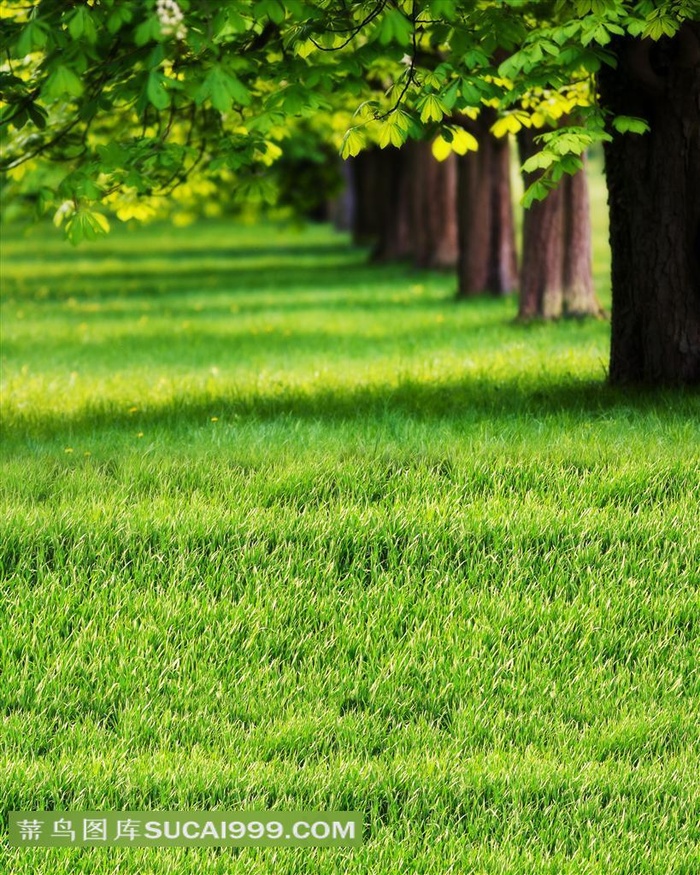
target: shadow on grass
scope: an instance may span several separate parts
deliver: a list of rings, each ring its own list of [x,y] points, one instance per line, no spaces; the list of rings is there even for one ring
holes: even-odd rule
[[[198,246],[179,240],[149,242],[148,247],[142,250],[134,247],[128,251],[123,247],[97,246],[89,252],[85,249],[84,254],[97,264],[103,261],[121,260],[130,264],[162,258],[169,260],[241,260],[253,258],[313,258],[335,256],[342,258],[366,258],[366,250],[353,246],[348,242],[334,242],[314,244],[304,243],[301,237],[298,245],[277,245],[267,240],[254,244],[236,245],[234,240],[230,245]],[[31,258],[32,262],[39,265],[80,260],[82,253],[71,248],[52,248],[49,254]],[[6,255],[7,263],[14,264],[29,260],[26,253]]]
[[[517,421],[562,421],[563,425],[572,426],[596,420],[616,419],[623,423],[653,421],[669,417],[686,419],[700,427],[700,395],[684,389],[646,390],[635,388],[614,388],[601,381],[553,381],[544,386],[515,381],[498,383],[483,376],[456,381],[432,384],[407,380],[395,386],[370,386],[342,392],[322,388],[306,390],[284,387],[246,394],[204,393],[182,396],[163,405],[145,406],[134,414],[97,403],[72,416],[54,413],[43,415],[15,413],[5,429],[7,441],[54,437],[68,432],[72,435],[111,430],[132,432],[135,427],[180,431],[208,424],[212,415],[216,415],[221,423],[292,421],[363,425],[391,418],[456,425],[495,421],[511,425]]]
[[[402,280],[413,282],[426,275],[406,265],[377,266],[352,258],[327,264],[300,266],[296,259],[287,263],[281,260],[257,266],[239,265],[233,260],[223,261],[221,265],[205,264],[200,266],[187,261],[168,271],[156,263],[150,270],[130,270],[120,266],[118,272],[97,260],[88,273],[75,272],[70,275],[42,273],[38,264],[29,277],[6,275],[4,297],[44,302],[83,298],[103,302],[133,298],[141,300],[156,299],[160,304],[184,294],[221,292],[234,297],[239,293],[270,292],[286,295],[300,288],[312,294],[316,289],[319,293],[338,292],[348,298],[361,287]]]

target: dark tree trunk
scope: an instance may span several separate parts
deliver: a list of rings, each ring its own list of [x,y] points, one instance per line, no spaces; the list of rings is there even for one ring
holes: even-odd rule
[[[403,148],[370,149],[353,159],[352,170],[355,210],[353,237],[356,243],[374,245],[372,259],[383,262],[411,259],[416,266],[424,268],[453,267],[457,261],[456,192],[456,171],[454,158],[440,163],[433,157],[429,141],[408,142]]]
[[[372,260],[387,261],[399,260],[409,257],[412,253],[409,221],[407,216],[410,206],[408,199],[410,193],[406,180],[407,160],[402,151],[394,148],[384,149],[372,148],[362,152],[352,160],[352,180],[355,209],[353,228],[353,241],[361,245],[372,245]]]
[[[355,189],[353,177],[353,159],[340,161],[340,170],[344,185],[342,191],[331,201],[330,212],[332,221],[337,230],[350,231],[354,228],[356,208],[355,197]]]
[[[552,319],[568,316],[600,316],[602,311],[595,294],[592,277],[590,209],[585,169],[571,177],[567,177],[541,201],[536,201],[524,212],[523,227],[523,253],[519,318],[526,320],[535,318]],[[524,129],[517,135],[522,162],[539,150],[534,140],[537,132],[530,129]],[[532,174],[524,174],[525,186],[530,185],[533,180]]]
[[[352,232],[354,242],[361,245],[375,244],[381,224],[381,213],[384,204],[389,196],[388,181],[381,167],[382,156],[378,149],[368,149],[352,159],[353,198],[355,203],[355,211]]]
[[[479,141],[479,150],[458,158],[458,231],[459,235],[458,296],[465,297],[486,292],[498,295],[511,293],[518,285],[517,261],[510,175],[510,148],[508,138],[496,139],[488,132],[495,116],[488,110],[483,110],[478,119],[474,121],[463,119],[459,121]]]
[[[649,133],[617,135],[604,146],[609,195],[612,260],[612,331],[610,381],[615,384],[635,383],[652,384],[700,384],[700,22],[685,22],[676,36],[656,42],[618,37],[611,46],[618,58],[618,69],[603,68],[598,78],[602,104],[613,113],[645,118],[651,127]]]
[[[378,225],[372,257],[375,261],[389,262],[410,259],[413,254],[413,246],[410,216],[412,197],[411,165],[410,158],[403,149],[391,147],[382,150],[375,150],[378,172],[374,190],[376,196],[375,213]]]
[[[457,265],[458,251],[457,218],[457,173],[455,156],[451,156],[441,163],[433,157],[430,141],[415,141],[406,144],[402,151],[406,154],[408,171],[406,177],[408,188],[410,235],[412,242],[412,254],[415,265],[420,268],[453,268]]]

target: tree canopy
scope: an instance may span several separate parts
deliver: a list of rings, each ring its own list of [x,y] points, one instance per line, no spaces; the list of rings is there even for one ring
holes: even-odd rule
[[[192,173],[235,174],[240,192],[266,197],[267,167],[279,157],[292,120],[330,113],[329,134],[346,158],[370,144],[401,146],[409,137],[434,136],[437,157],[478,147],[458,119],[490,105],[499,111],[492,131],[498,136],[559,118],[558,128],[542,133],[539,152],[529,166],[542,172],[529,197],[543,197],[549,185],[580,166],[580,155],[592,142],[610,137],[610,121],[597,101],[593,78],[602,65],[617,63],[608,46],[614,37],[626,34],[656,40],[672,37],[685,20],[700,18],[699,0],[545,0],[464,0],[230,0],[225,4],[179,0],[6,0],[2,5],[0,81],[3,148],[0,169],[22,190],[35,196],[40,210],[51,210],[74,241],[99,234],[108,228],[103,209],[130,214],[129,205],[140,199],[167,196]],[[619,115],[611,122],[619,133],[645,131],[645,119]]]

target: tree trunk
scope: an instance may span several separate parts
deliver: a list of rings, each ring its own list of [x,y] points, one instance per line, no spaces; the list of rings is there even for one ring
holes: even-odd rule
[[[523,226],[523,256],[519,310],[519,318],[526,320],[535,318],[554,319],[564,316],[601,316],[602,310],[595,294],[592,277],[590,209],[586,174],[584,169],[573,176],[564,178],[558,187],[550,192],[544,200],[534,202],[524,213]],[[518,135],[520,155],[523,162],[539,150],[534,140],[538,132],[524,128]],[[524,185],[529,186],[533,179],[532,174],[524,174]]]
[[[387,262],[406,260],[413,256],[413,245],[410,212],[412,199],[411,164],[409,157],[403,149],[390,147],[383,150],[376,150],[378,177],[375,181],[375,214],[378,225],[372,259],[376,261]]]
[[[584,154],[584,169],[572,176],[568,175],[562,180],[563,209],[564,213],[563,224],[563,312],[565,316],[579,317],[590,315],[601,316],[603,312],[595,294],[592,272],[592,257],[590,204]]]
[[[460,123],[479,141],[479,150],[457,158],[458,188],[459,277],[458,296],[463,297],[489,292],[498,295],[508,294],[517,288],[518,282],[516,249],[510,177],[510,148],[508,138],[496,139],[488,131],[496,115],[485,108],[476,121],[460,118]]]
[[[451,268],[456,267],[458,256],[457,211],[457,173],[455,156],[451,155],[444,162],[438,162],[432,154],[430,140],[408,142],[402,151],[407,155],[407,183],[410,189],[408,197],[410,204],[410,233],[412,240],[412,254],[415,265],[420,268]]]
[[[379,233],[380,223],[379,208],[388,195],[382,183],[386,181],[379,165],[381,159],[379,151],[375,149],[370,149],[362,152],[356,157],[352,159],[352,172],[353,198],[355,205],[352,230],[353,240],[357,245],[365,245],[374,244]]]
[[[396,148],[379,149],[372,148],[362,152],[352,160],[352,172],[353,200],[355,205],[353,229],[353,242],[362,245],[372,245],[372,259],[378,261],[393,261],[405,259],[412,255],[412,241],[409,217],[410,207],[410,190],[406,174],[408,164],[406,155]]]
[[[637,383],[652,384],[700,384],[700,22],[685,22],[676,36],[653,42],[621,36],[611,44],[619,62],[616,69],[604,67],[598,76],[602,105],[614,113],[647,119],[650,129],[645,135],[615,134],[605,147],[610,213],[610,237],[612,252],[612,330],[610,381],[615,384]]]
[[[353,236],[356,243],[374,245],[372,260],[387,262],[409,259],[419,268],[453,267],[457,261],[456,193],[456,169],[454,158],[440,163],[432,155],[430,142],[425,141],[410,142],[401,148],[369,149],[352,160],[355,210]]]
[[[354,228],[356,208],[355,197],[355,190],[353,178],[353,159],[340,161],[340,170],[344,185],[341,191],[331,202],[330,212],[333,223],[336,229],[342,231],[349,231]]]
[[[519,309],[519,318],[524,320],[536,318],[551,319],[560,317],[563,312],[563,256],[564,252],[563,193],[561,187],[551,191],[544,200],[536,201],[523,214],[523,249]]]

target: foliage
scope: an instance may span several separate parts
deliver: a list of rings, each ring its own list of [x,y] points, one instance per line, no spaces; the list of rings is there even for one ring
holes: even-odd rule
[[[512,132],[543,115],[532,103],[534,94],[565,104],[579,83],[588,83],[588,94],[576,107],[576,122],[546,136],[540,167],[551,180],[577,166],[576,157],[590,144],[612,135],[590,82],[601,64],[615,64],[611,41],[624,34],[659,39],[673,35],[685,19],[700,16],[700,0],[543,0],[487,0],[457,4],[438,0],[231,0],[224,5],[180,0],[82,0],[68,4],[54,0],[10,0],[4,4],[0,54],[1,122],[7,133],[0,167],[10,174],[29,163],[39,209],[70,204],[77,218],[64,224],[74,239],[106,226],[94,213],[116,193],[128,190],[140,197],[167,196],[194,171],[234,173],[242,191],[266,197],[267,166],[288,135],[290,120],[359,107],[340,149],[344,157],[354,155],[369,142],[399,147],[408,137],[439,135],[438,153],[454,142],[463,149],[473,147],[452,134],[457,117],[491,104],[502,112],[494,133]],[[644,119],[617,120],[615,134],[644,131]],[[48,182],[40,165],[47,160],[60,163],[64,173]],[[546,182],[533,188],[532,197],[546,194]]]

